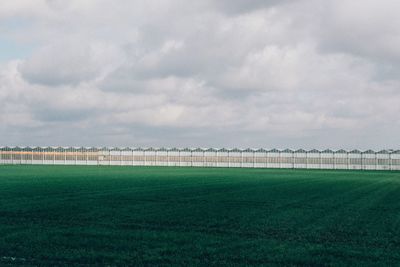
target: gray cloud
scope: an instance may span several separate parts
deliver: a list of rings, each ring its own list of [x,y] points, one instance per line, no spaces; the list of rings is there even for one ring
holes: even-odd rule
[[[219,1],[215,1],[216,5],[220,10],[221,11],[225,13],[231,13],[233,14],[244,13],[259,9],[265,8],[269,8],[275,6],[284,4],[294,0],[239,0],[223,0]]]
[[[99,76],[111,66],[115,63],[115,57],[117,53],[113,48],[103,44],[96,43],[88,44],[77,41],[68,40],[63,42],[58,41],[42,48],[37,51],[26,61],[20,65],[19,70],[22,76],[29,82],[51,86],[66,85],[72,84],[75,85],[85,81],[89,81]]]
[[[312,0],[290,1],[208,1],[190,2],[178,0],[158,1],[84,1],[54,1],[36,0],[29,4],[22,1],[14,1],[0,7],[0,22],[24,20],[23,24],[14,31],[5,32],[3,37],[18,43],[34,43],[36,47],[28,58],[0,63],[0,134],[5,145],[81,145],[206,146],[338,148],[396,148],[400,125],[398,117],[400,111],[399,46],[400,21],[395,11],[399,8],[397,1],[324,1]]]
[[[400,28],[399,30],[400,21],[397,10],[400,10],[400,2],[391,0],[380,1],[379,3],[370,0],[366,1],[327,1],[327,4],[320,6],[319,12],[322,14],[314,14],[311,19],[318,22],[313,26],[313,30],[321,51],[329,53],[346,53],[369,60],[378,67],[378,73],[377,78],[391,77],[397,72],[400,66],[400,51],[398,48],[400,45]]]

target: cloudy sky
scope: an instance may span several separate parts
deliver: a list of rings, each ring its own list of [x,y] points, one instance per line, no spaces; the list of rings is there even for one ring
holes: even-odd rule
[[[0,145],[122,146],[211,147],[318,148],[355,148],[364,149],[399,148],[400,130],[400,1],[396,0],[198,0],[143,0],[2,0],[0,6]]]

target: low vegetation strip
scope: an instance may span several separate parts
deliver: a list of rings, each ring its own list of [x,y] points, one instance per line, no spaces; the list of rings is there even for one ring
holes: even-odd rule
[[[42,166],[17,165],[10,166],[2,165],[0,169],[0,265],[112,265],[229,265],[318,265],[322,266],[343,265],[400,265],[400,172],[376,171],[253,169],[162,167]]]

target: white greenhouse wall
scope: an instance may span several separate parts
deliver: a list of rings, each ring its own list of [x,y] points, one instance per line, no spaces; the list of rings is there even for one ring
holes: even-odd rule
[[[35,164],[58,165],[95,165],[118,166],[178,166],[248,168],[270,168],[325,169],[373,170],[400,170],[400,151],[387,150],[377,151],[368,150],[363,152],[358,150],[348,151],[340,150],[336,151],[326,150],[322,151],[314,150],[307,151],[303,150],[267,150],[261,149],[257,150],[249,149],[244,150],[236,149],[176,149],[161,149],[151,148],[147,149],[137,148],[87,148],[37,147],[33,148],[25,147],[0,147],[0,164]]]

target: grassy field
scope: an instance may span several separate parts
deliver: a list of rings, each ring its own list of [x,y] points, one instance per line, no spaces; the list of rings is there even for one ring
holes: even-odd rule
[[[288,265],[318,265],[322,266],[351,265],[383,265],[400,266],[400,172],[300,170],[145,167],[23,166],[0,166],[0,265],[127,265]]]

